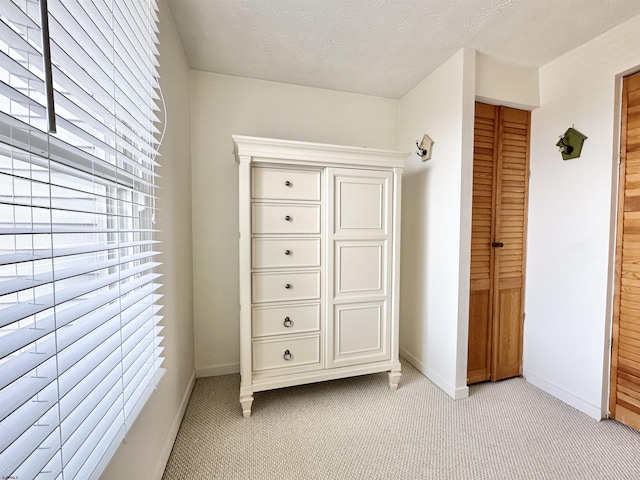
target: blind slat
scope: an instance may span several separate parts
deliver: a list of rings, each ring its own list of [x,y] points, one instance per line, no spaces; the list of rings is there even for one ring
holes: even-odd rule
[[[30,278],[14,278],[4,282],[0,282],[0,296],[48,284],[53,282],[86,275],[93,272],[119,266],[124,264],[149,258],[159,254],[159,252],[149,251],[133,255],[125,256],[108,261],[98,262],[87,262],[75,267],[63,269],[56,269],[56,273],[52,272],[40,275],[35,275]]]
[[[41,480],[55,479],[60,473],[62,469],[59,438],[59,431],[55,429],[49,436],[29,458],[27,462],[23,463],[13,476],[17,478],[34,478]]]
[[[41,393],[37,398],[35,397],[22,405],[7,418],[0,422],[0,451],[4,450],[42,417],[50,409],[57,403],[57,393],[54,388],[48,388],[48,394]]]
[[[118,351],[114,351],[108,356],[86,377],[80,380],[66,395],[62,397],[59,404],[60,408],[60,414],[63,421],[74,412],[78,415],[82,415],[83,411],[84,399],[88,397],[92,391],[106,379],[114,369],[118,369],[118,381],[121,382],[121,367],[120,363],[121,359]]]
[[[19,252],[4,254],[0,254],[0,266],[5,265],[22,263],[81,254],[103,252],[118,249],[123,249],[145,247],[160,243],[159,241],[150,239],[142,241],[125,243],[110,243],[98,245],[86,245],[74,247],[39,250],[35,249],[28,252]]]
[[[58,348],[61,350],[66,348],[95,329],[103,325],[105,322],[114,317],[124,308],[116,303],[89,313],[79,322],[74,323],[73,325],[61,330],[57,336]],[[130,302],[142,302],[156,290],[160,286],[156,284],[148,289],[139,289],[128,297],[131,297]],[[157,301],[154,296],[152,301]],[[159,305],[155,306],[160,309]]]
[[[4,16],[12,23],[39,30],[39,24],[33,19],[19,6],[13,0],[0,0],[0,5],[3,16]]]
[[[106,395],[120,381],[121,375],[120,367],[116,363],[116,367],[111,370],[97,385],[90,390],[86,391],[86,395],[78,398],[75,403],[76,408],[82,401],[82,408],[72,410],[67,417],[61,417],[61,431],[63,444],[68,440],[76,429],[82,424],[86,417],[83,410],[86,409],[92,410]]]
[[[54,331],[55,327],[53,316],[40,320],[30,325],[18,328],[5,335],[0,338],[0,357],[6,357],[10,354],[36,341]]]
[[[56,355],[55,344],[55,339],[51,334],[50,336],[33,345],[32,347],[18,355],[10,357],[2,364],[2,369],[0,372],[0,389],[3,389],[21,377],[25,375]]]
[[[3,327],[16,321],[30,316],[52,307],[54,298],[53,294],[47,294],[35,298],[33,303],[25,304],[20,303],[4,309],[2,311],[3,316],[0,320],[0,327]],[[74,298],[76,298],[109,285],[120,280],[120,274],[116,273],[91,281],[79,286],[65,290],[64,295],[57,298],[58,302],[62,303]],[[153,262],[137,268],[124,271],[123,279],[155,268],[161,264]],[[152,275],[147,278],[151,281]]]
[[[56,377],[55,358],[38,367],[37,376],[34,371],[33,374],[26,375],[12,383],[5,388],[0,390],[0,419],[4,419],[26,402],[48,386],[50,384],[55,381]]]
[[[122,417],[122,411],[121,407],[118,403],[114,403],[100,420],[97,426],[90,434],[77,453],[73,456],[71,460],[64,465],[64,471],[65,475],[69,474],[71,478],[90,478],[81,472],[85,469],[92,471],[95,467],[98,458],[101,457],[104,448],[97,448],[102,443],[107,441],[109,437],[108,432],[111,430],[119,430],[122,419],[119,423],[117,419]]]
[[[84,421],[79,424],[62,446],[62,454],[64,459],[68,459],[67,463],[71,462],[73,458],[78,452],[94,430],[103,418],[116,403],[121,395],[121,389],[119,384],[115,383],[93,407],[92,412],[94,414],[89,417],[84,416]],[[83,405],[84,409],[90,406],[88,403]]]
[[[8,25],[2,21],[0,21],[0,40],[7,44],[12,46],[15,50],[19,50],[29,54],[35,55],[39,55],[40,53],[35,47],[30,44],[21,36],[14,30]]]
[[[22,435],[7,448],[0,452],[0,478],[9,478],[14,471],[32,454],[37,450],[39,445],[56,429],[58,424],[57,417],[57,410],[54,406],[42,418],[42,422],[33,426],[26,432]],[[43,466],[48,462],[48,459],[40,464]]]

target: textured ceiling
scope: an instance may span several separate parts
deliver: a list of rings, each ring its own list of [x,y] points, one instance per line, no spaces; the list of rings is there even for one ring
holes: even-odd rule
[[[405,94],[461,47],[470,47],[505,62],[529,66],[541,66],[620,23],[640,13],[640,0],[167,0],[191,68],[204,71],[397,98]]]

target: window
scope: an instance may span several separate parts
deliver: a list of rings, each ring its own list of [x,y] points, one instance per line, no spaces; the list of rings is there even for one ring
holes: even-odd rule
[[[57,133],[47,133],[47,101],[39,0],[0,0],[0,478],[33,479],[97,479],[163,374],[157,263],[157,242],[154,237],[156,151],[158,147],[157,14],[156,0],[48,0],[48,21]]]

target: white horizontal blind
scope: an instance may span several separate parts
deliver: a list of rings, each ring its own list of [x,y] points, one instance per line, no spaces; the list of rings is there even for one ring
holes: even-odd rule
[[[77,479],[97,478],[163,374],[157,267],[157,242],[154,238],[154,187],[157,147],[157,9],[156,0],[48,0],[48,13],[57,133],[47,133],[47,107],[39,0],[0,0],[0,478]]]

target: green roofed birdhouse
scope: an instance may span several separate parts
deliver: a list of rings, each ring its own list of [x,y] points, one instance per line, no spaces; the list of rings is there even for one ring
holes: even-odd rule
[[[559,147],[563,160],[568,160],[580,157],[584,141],[587,137],[572,127],[570,127],[555,145]]]

